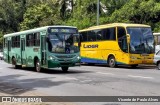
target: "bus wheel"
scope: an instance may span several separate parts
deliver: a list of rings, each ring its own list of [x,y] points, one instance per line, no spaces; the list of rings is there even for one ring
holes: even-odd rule
[[[37,60],[35,66],[35,70],[38,72],[42,71],[41,70],[40,64],[39,60]]]
[[[70,67],[61,67],[63,72],[68,72],[68,68]]]
[[[138,65],[139,64],[135,64],[130,66],[133,68],[136,68]]]
[[[109,66],[113,68],[117,66],[116,63],[115,57],[114,56],[110,56],[108,62]]]

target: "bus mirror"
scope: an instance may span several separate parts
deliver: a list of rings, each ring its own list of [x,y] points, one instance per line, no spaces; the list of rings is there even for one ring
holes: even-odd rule
[[[127,43],[130,43],[130,36],[131,35],[127,34]]]

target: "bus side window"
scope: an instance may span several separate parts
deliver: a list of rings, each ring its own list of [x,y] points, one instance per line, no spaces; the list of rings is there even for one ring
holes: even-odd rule
[[[116,40],[116,37],[115,28],[109,28],[110,34],[109,36],[111,37],[108,39],[112,40]]]
[[[7,46],[7,42],[6,44],[7,39],[5,37],[4,40],[4,45],[3,43],[4,47],[5,49]]]
[[[6,41],[8,41],[6,37],[5,43],[5,47],[8,48],[8,42]]]
[[[28,34],[26,38],[26,46],[34,46],[34,35],[32,34]]]
[[[122,38],[122,37],[126,36],[126,33],[124,28],[122,27],[118,27],[118,38]]]
[[[16,45],[18,46],[15,46],[19,48],[20,46],[20,36],[16,36],[17,38],[16,42],[17,44]]]
[[[96,33],[93,31],[88,31],[88,41],[96,41]]]
[[[34,46],[40,46],[40,33],[34,33]]]
[[[103,31],[102,34],[103,32],[103,37],[104,39],[102,40],[116,40],[115,28],[109,28],[101,30]]]
[[[82,41],[81,39],[82,42],[86,42],[87,40],[87,32],[81,32]]]
[[[15,37],[14,35],[11,39],[12,43],[12,48],[16,47],[15,46]]]
[[[100,30],[95,30],[96,36],[96,40],[99,41],[103,40],[102,31]]]

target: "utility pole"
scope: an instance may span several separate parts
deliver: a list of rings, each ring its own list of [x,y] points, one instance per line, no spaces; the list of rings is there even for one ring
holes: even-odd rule
[[[97,0],[97,25],[99,25],[99,10],[100,2],[101,1]]]

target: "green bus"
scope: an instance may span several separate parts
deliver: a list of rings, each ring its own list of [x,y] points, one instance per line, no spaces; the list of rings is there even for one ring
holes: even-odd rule
[[[11,64],[16,68],[23,67],[34,67],[37,72],[39,72],[44,68],[50,68],[61,67],[63,72],[67,72],[69,67],[78,66],[80,66],[80,40],[77,28],[72,26],[44,26],[46,27],[42,27],[34,29],[18,32],[4,35],[3,46],[4,61]]]

